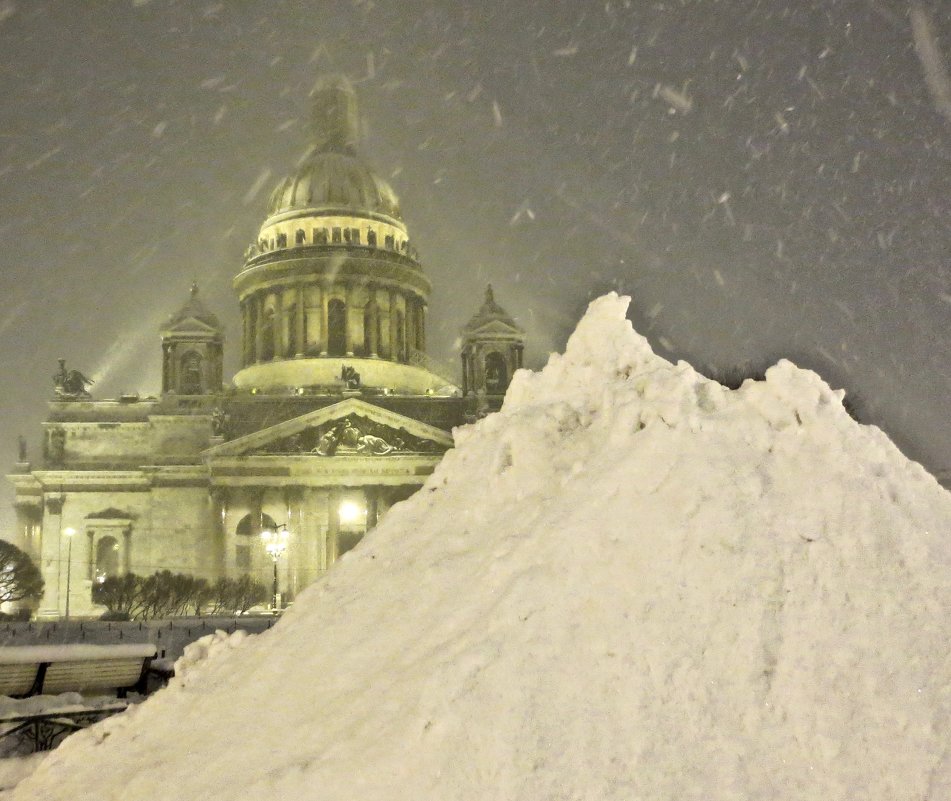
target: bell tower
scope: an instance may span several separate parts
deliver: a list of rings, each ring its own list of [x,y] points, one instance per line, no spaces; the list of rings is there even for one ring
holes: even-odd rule
[[[182,308],[167,321],[160,331],[163,351],[162,392],[183,395],[201,395],[219,392],[222,386],[222,329],[216,316],[208,311],[198,298],[198,284],[193,284],[190,291],[190,298]]]
[[[462,350],[463,394],[484,394],[489,397],[505,395],[514,371],[522,367],[525,333],[505,310],[495,302],[493,289],[490,283],[486,289],[484,304],[464,328]]]

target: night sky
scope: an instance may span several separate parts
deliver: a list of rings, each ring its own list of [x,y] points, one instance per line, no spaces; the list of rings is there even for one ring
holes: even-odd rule
[[[58,356],[95,379],[94,397],[157,393],[160,381],[159,325],[186,300],[191,281],[226,325],[226,373],[237,369],[240,327],[231,281],[262,220],[268,193],[307,151],[308,93],[320,74],[344,72],[358,89],[367,131],[361,153],[395,187],[414,243],[434,286],[429,318],[431,355],[455,364],[457,332],[479,305],[485,284],[529,332],[528,363],[536,366],[562,344],[590,298],[613,288],[633,296],[632,319],[660,353],[709,371],[747,364],[759,369],[785,356],[850,392],[862,420],[882,426],[908,455],[934,470],[951,468],[951,333],[951,94],[941,95],[951,56],[951,4],[944,0],[718,0],[563,2],[211,0],[0,0],[0,278],[3,369],[0,443],[12,467],[18,434],[26,434],[34,463],[41,456],[41,428]],[[11,490],[4,485],[0,521],[9,525]]]

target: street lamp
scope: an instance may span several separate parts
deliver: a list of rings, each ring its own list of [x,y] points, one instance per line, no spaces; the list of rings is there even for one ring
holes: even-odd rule
[[[280,599],[278,588],[278,559],[286,551],[289,534],[286,525],[282,524],[277,531],[266,530],[261,533],[262,539],[265,543],[265,549],[272,559],[273,569],[272,611],[278,612]]]
[[[70,614],[70,596],[71,574],[71,553],[73,537],[76,532],[75,528],[68,527],[62,532],[67,538],[68,544],[67,567],[67,581],[66,592],[65,615],[65,620],[68,621]]]

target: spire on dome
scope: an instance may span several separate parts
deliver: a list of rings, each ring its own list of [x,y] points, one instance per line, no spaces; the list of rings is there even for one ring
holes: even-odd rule
[[[354,155],[359,138],[359,120],[356,94],[350,81],[341,75],[320,79],[311,92],[312,108],[311,134],[315,152],[332,152]]]

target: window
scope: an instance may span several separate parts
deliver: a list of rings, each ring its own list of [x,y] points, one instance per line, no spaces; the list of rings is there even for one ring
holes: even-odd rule
[[[390,249],[390,250],[394,249],[394,235],[386,235],[385,237],[384,244],[385,248]]]
[[[97,542],[95,550],[95,579],[97,583],[103,583],[107,578],[117,576],[119,572],[119,543],[113,536],[104,536]]]
[[[361,244],[361,235],[359,229],[353,228],[351,231],[351,239],[352,243],[357,245]]]
[[[340,243],[342,240],[342,233],[340,227],[332,227],[332,243]]]
[[[287,244],[287,233],[278,233],[276,240],[278,248],[286,248]]]
[[[367,233],[367,244],[372,247],[375,247],[377,244],[377,234],[373,229],[369,229]]]
[[[328,239],[327,236],[327,229],[322,227],[323,228],[313,228],[313,240],[314,244],[327,244]]]
[[[295,242],[297,245],[301,245],[305,244],[306,240],[306,235],[303,229],[297,229],[295,236]]]
[[[485,363],[485,379],[486,391],[490,394],[500,394],[504,392],[508,385],[508,371],[503,355],[497,352],[491,352],[486,356]]]
[[[180,367],[180,375],[179,390],[181,394],[190,395],[201,394],[203,389],[202,380],[202,357],[197,353],[193,351],[189,351],[182,357]]]

